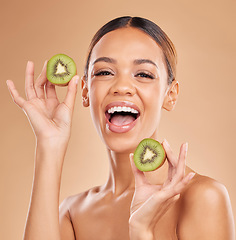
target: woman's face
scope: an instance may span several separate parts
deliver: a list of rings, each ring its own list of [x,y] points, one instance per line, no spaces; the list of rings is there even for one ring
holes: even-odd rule
[[[153,39],[143,32],[137,29],[128,27],[120,29],[110,32],[101,38],[92,51],[89,67],[87,83],[83,87],[83,96],[88,95],[92,118],[98,133],[109,149],[118,152],[129,153],[133,151],[141,140],[145,138],[157,138],[157,131],[164,102],[168,90],[167,77],[168,77],[163,53],[161,49]]]

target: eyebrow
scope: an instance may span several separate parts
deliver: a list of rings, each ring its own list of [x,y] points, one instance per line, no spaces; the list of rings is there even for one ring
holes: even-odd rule
[[[102,62],[115,63],[117,62],[115,59],[107,57],[101,57],[97,59],[93,62],[92,66],[93,65],[98,62]]]
[[[115,59],[107,57],[101,57],[99,58],[98,58],[94,61],[92,65],[96,64],[98,62],[103,62],[112,63],[114,64],[118,62]],[[151,64],[158,68],[158,67],[152,60],[148,59],[136,59],[132,62],[136,65],[144,64],[146,63]]]
[[[158,65],[157,67],[156,62],[155,64],[152,60],[148,59],[136,59],[135,61],[134,59],[134,64],[136,65],[145,64],[143,63],[148,63],[153,65],[158,68]]]

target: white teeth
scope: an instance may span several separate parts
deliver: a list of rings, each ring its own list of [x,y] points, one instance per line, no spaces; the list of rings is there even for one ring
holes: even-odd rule
[[[109,109],[108,108],[108,113],[111,114],[113,114],[115,112],[130,112],[136,114],[138,114],[138,111],[132,108],[128,107],[123,107],[119,106],[117,107],[113,107]]]

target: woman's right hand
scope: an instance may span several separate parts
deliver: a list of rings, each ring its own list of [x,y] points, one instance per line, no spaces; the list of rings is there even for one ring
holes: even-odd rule
[[[28,118],[34,131],[37,141],[48,143],[52,144],[56,146],[59,144],[63,144],[67,145],[70,136],[72,116],[73,112],[77,89],[77,85],[79,78],[76,74],[70,82],[69,81],[67,93],[64,101],[60,103],[56,95],[55,86],[47,80],[46,74],[46,70],[47,60],[44,65],[41,73],[34,83],[34,63],[29,61],[27,64],[25,78],[25,84],[26,100],[20,96],[14,84],[11,80],[7,80],[7,85],[12,97],[14,102],[24,111]]]

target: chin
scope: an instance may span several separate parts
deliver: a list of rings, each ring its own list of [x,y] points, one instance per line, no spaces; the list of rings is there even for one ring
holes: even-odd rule
[[[138,144],[128,144],[127,142],[121,141],[123,142],[117,141],[113,141],[115,142],[110,142],[107,144],[106,145],[108,149],[109,150],[116,153],[129,154],[134,152]]]
[[[119,153],[126,153],[128,154],[133,153],[140,142],[141,141],[145,138],[149,138],[154,136],[155,134],[156,133],[150,134],[144,134],[143,132],[140,134],[135,133],[134,131],[129,131],[131,132],[116,134],[118,133],[114,133],[104,134],[102,137],[102,139],[105,144],[109,150]]]

